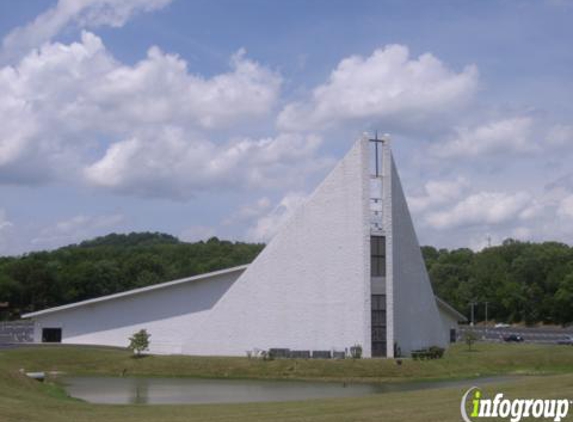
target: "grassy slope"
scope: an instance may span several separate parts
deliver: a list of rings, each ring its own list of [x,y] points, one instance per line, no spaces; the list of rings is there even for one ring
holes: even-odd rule
[[[489,373],[542,373],[555,375],[530,377],[500,387],[500,391],[514,397],[562,397],[573,398],[573,348],[563,347],[524,345],[478,345],[478,352],[468,353],[461,347],[454,347],[442,361],[422,362],[405,361],[401,367],[387,360],[337,361],[297,361],[296,370],[292,360],[279,360],[270,362],[252,361],[240,358],[149,357],[133,360],[127,352],[111,349],[79,348],[60,347],[24,349],[0,352],[0,421],[94,421],[212,421],[381,421],[458,421],[462,389],[450,389],[388,394],[358,398],[285,403],[183,406],[122,406],[92,405],[65,398],[59,388],[24,378],[17,372],[22,366],[27,370],[62,370],[73,373],[117,374],[126,367],[130,374],[214,376],[279,378],[356,379],[364,380],[460,377]]]
[[[464,378],[476,376],[513,373],[534,374],[573,372],[573,347],[524,344],[479,344],[476,351],[468,352],[465,345],[455,345],[448,351],[443,359],[430,361],[415,361],[405,358],[401,367],[393,360],[377,359],[347,360],[301,360],[279,359],[270,362],[254,359],[222,357],[162,356],[149,356],[139,359],[132,358],[130,353],[122,349],[56,346],[39,348],[33,347],[1,352],[2,362],[10,367],[24,368],[28,371],[49,371],[53,370],[82,374],[119,375],[125,368],[127,375],[144,375],[248,378],[285,378],[370,381],[422,378]]]

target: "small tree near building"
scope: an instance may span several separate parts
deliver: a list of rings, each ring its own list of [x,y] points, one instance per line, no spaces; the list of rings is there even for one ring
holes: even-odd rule
[[[141,329],[141,330],[133,334],[133,336],[129,338],[130,342],[128,348],[134,352],[135,356],[141,356],[142,352],[147,351],[149,348],[150,341],[149,339],[151,335],[145,329]]]
[[[478,336],[473,330],[469,330],[464,333],[464,340],[465,342],[468,346],[468,350],[472,352],[472,347],[474,343],[478,340]]]

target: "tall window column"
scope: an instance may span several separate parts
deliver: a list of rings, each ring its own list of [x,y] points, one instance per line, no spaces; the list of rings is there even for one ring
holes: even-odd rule
[[[386,294],[373,294],[371,297],[371,330],[372,352],[373,357],[386,357]],[[384,236],[371,236],[371,278],[386,277],[386,240]]]

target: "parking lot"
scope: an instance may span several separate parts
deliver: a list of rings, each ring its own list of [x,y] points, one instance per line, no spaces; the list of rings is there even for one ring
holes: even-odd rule
[[[5,321],[0,323],[0,346],[6,347],[6,345],[14,344],[29,343],[33,341],[33,334],[34,326],[32,322],[28,321]]]
[[[493,342],[502,341],[504,337],[513,334],[521,336],[525,342],[555,344],[569,336],[573,336],[573,328],[549,327],[526,327],[518,326],[502,327],[496,328],[493,326],[486,327],[481,325],[472,327],[468,326],[460,326],[460,335],[463,339],[463,334],[468,330],[472,330],[477,334],[479,339]]]

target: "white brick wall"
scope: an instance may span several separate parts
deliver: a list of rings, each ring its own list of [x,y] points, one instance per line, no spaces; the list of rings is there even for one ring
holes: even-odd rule
[[[369,289],[368,196],[367,161],[367,145],[365,140],[357,143],[319,187],[305,204],[301,206],[224,297],[205,321],[206,329],[199,342],[187,342],[184,346],[184,353],[241,354],[248,349],[282,347],[303,350],[343,350],[357,343],[369,351],[366,330],[369,325]]]
[[[443,326],[414,228],[396,168],[392,159],[392,215],[393,237],[393,271],[394,323],[394,340],[400,348],[403,355],[408,355],[410,351],[434,345],[444,347],[448,345],[444,332]]]
[[[245,355],[246,350],[280,347],[303,350],[343,350],[357,343],[364,347],[365,355],[369,355],[369,321],[370,317],[368,195],[367,141],[359,141],[318,188],[307,202],[300,207],[260,255],[237,280],[239,273],[223,275],[79,307],[36,317],[38,342],[42,327],[62,327],[64,343],[97,344],[127,346],[129,335],[145,327],[151,335],[151,351],[155,353],[176,353],[214,355]]]

